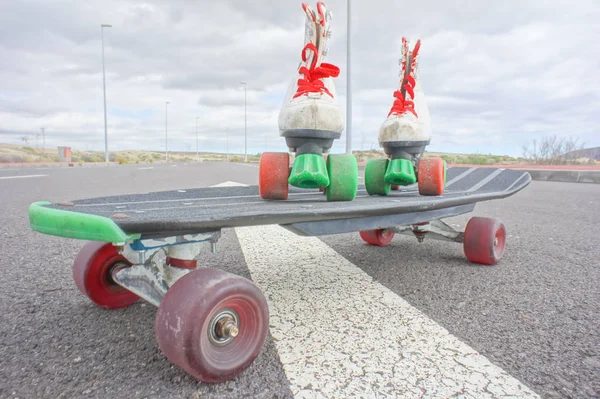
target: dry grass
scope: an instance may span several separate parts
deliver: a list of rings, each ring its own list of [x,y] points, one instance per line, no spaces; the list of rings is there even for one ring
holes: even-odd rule
[[[0,144],[0,163],[13,162],[59,162],[57,148],[43,149],[27,146],[4,144]],[[456,164],[505,165],[530,163],[523,158],[515,158],[506,156],[478,154],[454,154],[426,152],[424,157],[441,157],[449,163]],[[134,163],[143,164],[164,162],[164,152],[144,151],[125,151],[110,152],[110,161],[122,164],[130,164]],[[100,151],[86,151],[72,150],[72,162],[82,164],[92,162],[104,162],[104,153]],[[169,162],[196,162],[196,152],[169,152]],[[354,154],[359,162],[366,161],[370,159],[386,157],[383,151],[375,150],[354,151]],[[217,162],[226,161],[227,155],[223,153],[200,152],[200,161],[210,161]],[[230,154],[230,162],[243,162],[244,154]],[[258,162],[261,154],[248,154],[248,162]]]
[[[0,163],[4,163],[23,162],[27,163],[36,162],[59,162],[58,153],[56,148],[48,148],[43,151],[39,148],[18,145],[6,144],[0,144]],[[146,151],[133,151],[127,150],[123,151],[110,152],[109,157],[111,162],[117,162],[121,164],[164,162],[165,158],[164,152]],[[86,151],[72,150],[71,162],[76,163],[104,162],[104,152],[98,151]],[[169,152],[169,162],[194,162],[197,160],[195,152]],[[218,153],[210,153],[200,152],[200,161],[224,161],[228,158],[226,154]],[[230,161],[235,162],[243,162],[244,154],[230,154]],[[248,157],[249,162],[258,162],[260,158],[260,154],[249,154]]]

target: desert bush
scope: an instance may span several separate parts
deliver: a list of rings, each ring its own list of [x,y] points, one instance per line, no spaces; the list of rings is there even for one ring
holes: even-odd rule
[[[456,163],[456,161],[455,157],[447,155],[441,155],[440,158],[441,158],[448,164],[452,164]]]
[[[466,157],[465,162],[467,164],[480,165],[484,165],[489,164],[489,161],[488,156],[484,155],[475,154],[471,154]]]
[[[26,161],[24,157],[20,155],[14,154],[0,154],[0,162],[24,162]]]
[[[584,149],[584,142],[579,143],[579,138],[569,137],[567,138],[554,135],[542,138],[539,142],[535,139],[529,144],[523,145],[522,150],[523,156],[526,160],[535,164],[542,164],[546,165],[559,164],[566,164],[579,163],[573,151]]]
[[[102,162],[104,161],[104,157],[100,155],[96,154],[84,154],[82,155],[81,156],[81,161],[86,162]]]

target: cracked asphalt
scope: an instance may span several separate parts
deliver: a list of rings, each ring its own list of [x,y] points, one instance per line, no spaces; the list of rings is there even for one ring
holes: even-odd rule
[[[83,242],[42,235],[29,229],[26,209],[31,202],[42,200],[56,201],[101,196],[214,185],[228,180],[255,185],[257,169],[249,164],[206,164],[194,165],[161,165],[142,170],[136,165],[106,168],[24,169],[0,170],[0,176],[41,175],[0,181],[0,198],[4,206],[0,218],[0,271],[5,276],[0,284],[0,398],[68,397],[229,398],[276,398],[301,397],[297,386],[308,387],[311,394],[319,393],[319,380],[297,383],[306,376],[290,372],[290,352],[304,350],[303,337],[319,337],[307,321],[304,329],[292,326],[283,338],[273,328],[262,353],[251,367],[235,380],[216,385],[200,384],[166,361],[155,343],[153,327],[155,308],[141,301],[126,310],[108,311],[95,307],[75,289],[71,276],[71,263]],[[600,245],[600,185],[533,181],[525,190],[507,199],[477,204],[474,215],[497,217],[505,222],[508,235],[507,250],[500,264],[491,268],[466,263],[460,245],[426,240],[420,245],[413,237],[397,236],[389,247],[377,248],[364,245],[356,233],[322,237],[318,240],[389,292],[396,301],[402,301],[451,334],[448,339],[477,352],[497,373],[505,372],[544,398],[600,398]],[[219,267],[246,277],[253,276],[234,230],[225,230],[216,254],[204,253],[202,266]],[[356,388],[384,393],[389,382],[402,386],[402,381],[377,379],[385,370],[374,370],[349,380]],[[444,397],[447,388],[461,380],[448,371],[441,380],[431,373],[428,380],[436,383],[425,397]],[[326,371],[336,374],[335,359],[312,366],[315,377]],[[380,339],[364,343],[385,361],[385,346]],[[383,310],[362,307],[358,291],[355,308],[383,318]],[[463,228],[471,214],[446,220]],[[423,365],[403,368],[422,380]],[[347,329],[361,322],[347,312]],[[402,322],[395,320],[390,334],[400,334]],[[409,397],[417,382],[404,386]],[[498,397],[509,391],[491,391],[490,397]],[[287,314],[285,306],[275,314]],[[279,348],[284,341],[289,353]]]

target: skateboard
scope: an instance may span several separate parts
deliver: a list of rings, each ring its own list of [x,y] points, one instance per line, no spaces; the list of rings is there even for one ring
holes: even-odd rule
[[[159,347],[168,360],[200,381],[215,383],[233,379],[252,363],[261,351],[268,332],[269,313],[266,298],[250,280],[217,269],[199,267],[197,258],[205,246],[214,252],[223,228],[277,224],[299,235],[312,236],[357,232],[366,244],[378,246],[388,245],[396,233],[413,235],[420,241],[429,238],[446,240],[462,243],[466,257],[470,262],[487,265],[495,265],[505,252],[506,228],[498,219],[472,217],[463,231],[457,231],[440,219],[472,212],[477,202],[505,198],[525,188],[532,179],[525,171],[485,168],[452,167],[447,169],[445,191],[441,196],[420,196],[416,186],[402,186],[385,196],[369,195],[364,185],[359,185],[355,201],[331,202],[317,190],[310,192],[292,187],[287,201],[261,199],[258,186],[214,187],[106,197],[54,203],[37,201],[29,206],[29,218],[32,229],[45,234],[88,241],[79,252],[73,263],[73,278],[78,289],[98,306],[114,309],[130,306],[141,298],[158,307],[155,322],[155,334]]]

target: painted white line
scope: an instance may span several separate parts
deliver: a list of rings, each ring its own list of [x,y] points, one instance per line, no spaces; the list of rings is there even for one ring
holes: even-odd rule
[[[213,187],[232,187],[237,186],[248,187],[248,185],[236,182],[230,181],[226,181],[221,183],[210,186]]]
[[[44,177],[48,175],[39,174],[41,175],[26,175],[10,176],[6,176],[0,177],[0,180],[5,179],[12,179],[29,178]]]
[[[153,167],[140,167],[142,168],[138,168],[138,170],[150,170],[155,168]]]
[[[347,398],[352,397],[385,398],[447,398],[451,397],[472,398],[538,398],[536,394],[430,319],[315,237],[300,237],[278,226],[235,228],[238,238],[253,280],[264,292],[270,308],[270,329],[293,394],[298,398]]]
[[[240,163],[232,162],[232,164],[244,166],[256,168],[260,167],[259,166],[259,164],[247,163]]]

